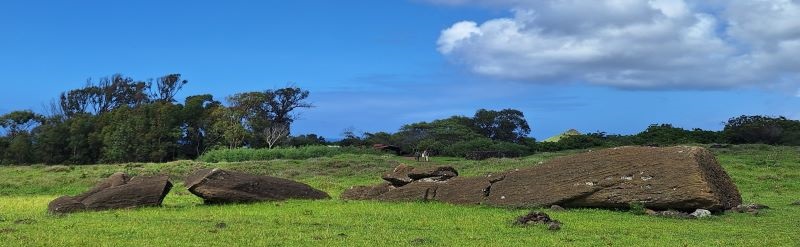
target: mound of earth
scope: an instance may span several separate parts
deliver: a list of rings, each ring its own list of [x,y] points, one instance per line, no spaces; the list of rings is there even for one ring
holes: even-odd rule
[[[81,211],[96,211],[114,209],[132,208],[154,206],[160,206],[164,198],[173,186],[167,176],[140,176],[129,179],[128,175],[121,173],[115,173],[88,191],[76,196],[63,196],[56,199],[49,203],[48,207],[48,211],[52,213],[69,213]]]
[[[330,198],[328,194],[322,191],[315,189],[308,185],[290,180],[266,176],[258,176],[239,172],[220,170],[222,169],[203,169],[195,172],[186,179],[185,184],[190,192],[204,199],[205,203],[210,204],[235,203],[265,201],[275,201],[293,199],[326,199]]]
[[[405,185],[381,185],[370,187],[357,187],[345,192],[342,198],[357,200],[368,199],[392,201],[407,201],[432,200],[458,204],[481,204],[504,207],[525,207],[529,208],[553,205],[561,205],[567,207],[626,208],[633,203],[643,203],[647,208],[691,211],[700,208],[718,211],[735,207],[741,204],[741,196],[729,177],[718,163],[712,153],[702,147],[618,147],[557,158],[537,166],[480,177],[465,178],[461,177],[442,181],[413,181]],[[354,190],[367,191],[371,193],[355,193]]]

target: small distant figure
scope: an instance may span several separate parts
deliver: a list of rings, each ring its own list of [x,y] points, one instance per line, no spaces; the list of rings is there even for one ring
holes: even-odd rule
[[[429,162],[429,152],[427,149],[423,151],[421,155],[421,158],[425,160],[425,162]]]
[[[414,153],[415,160],[418,162],[419,162],[422,154],[420,153],[422,152],[416,151]]]

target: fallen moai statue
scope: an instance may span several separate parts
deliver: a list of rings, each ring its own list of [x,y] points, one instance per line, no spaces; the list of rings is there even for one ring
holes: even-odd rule
[[[239,203],[244,202],[273,201],[293,199],[326,199],[330,198],[328,194],[305,184],[285,179],[266,176],[257,176],[239,172],[220,170],[222,169],[203,169],[195,172],[186,179],[185,185],[190,192],[204,199],[206,204]]]
[[[393,170],[393,171],[382,176],[382,178],[394,186],[398,187],[403,186],[414,181],[422,180],[431,181],[444,181],[459,175],[454,168],[446,166],[427,168],[415,168],[401,164]]]
[[[653,147],[623,147],[606,149],[553,159],[537,166],[478,177],[463,178],[459,177],[443,180],[416,180],[400,186],[395,183],[372,186],[356,186],[342,193],[342,199],[359,200],[410,201],[431,200],[457,204],[480,204],[504,207],[523,207],[528,208],[558,205],[567,207],[626,208],[633,203],[640,203],[651,209],[670,209],[692,211],[699,208],[717,211],[733,208],[741,204],[741,197],[737,189],[711,152],[703,148],[682,146],[661,148]]]
[[[82,211],[94,211],[143,207],[154,206],[160,206],[164,198],[168,193],[172,187],[172,183],[169,181],[168,176],[138,176],[131,179],[125,173],[115,173],[88,191],[76,196],[63,196],[56,199],[49,203],[48,207],[48,211],[52,213],[70,213]]]

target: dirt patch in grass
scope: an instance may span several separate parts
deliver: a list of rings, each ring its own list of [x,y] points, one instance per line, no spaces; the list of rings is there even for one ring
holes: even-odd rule
[[[409,243],[413,246],[426,245],[430,245],[434,243],[433,241],[427,238],[414,238],[416,239],[412,239]]]
[[[36,221],[32,219],[26,218],[24,219],[19,219],[15,221],[14,220],[14,224],[23,225],[28,225],[36,223]]]

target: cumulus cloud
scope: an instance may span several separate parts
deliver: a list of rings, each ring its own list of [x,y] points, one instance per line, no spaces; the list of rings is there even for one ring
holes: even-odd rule
[[[796,89],[800,81],[800,0],[742,0],[720,1],[660,0],[607,0],[603,1],[561,0],[520,1],[510,0],[430,0],[441,4],[499,6],[510,9],[511,16],[482,22],[468,21],[459,22],[442,31],[438,41],[438,51],[452,61],[466,67],[475,73],[498,78],[538,83],[580,82],[624,88],[652,89],[669,88],[685,89],[728,88],[747,86]]]

